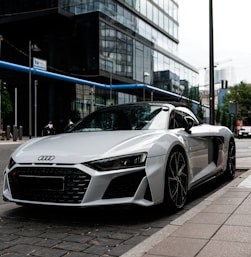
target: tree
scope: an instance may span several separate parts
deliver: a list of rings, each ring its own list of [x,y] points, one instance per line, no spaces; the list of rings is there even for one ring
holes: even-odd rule
[[[205,110],[202,108],[201,101],[199,107],[198,105],[197,115],[202,121],[204,118],[204,114]]]
[[[223,111],[227,112],[228,114],[229,110],[229,104],[232,103],[237,103],[238,107],[237,118],[243,120],[244,125],[245,124],[251,124],[251,85],[243,82],[239,84],[229,88],[229,92],[223,97]]]
[[[187,105],[191,108],[193,108],[193,105],[192,100],[194,100],[198,102],[200,103],[197,106],[196,110],[194,110],[198,117],[202,120],[203,120],[204,116],[204,112],[205,112],[201,104],[201,102],[199,94],[199,87],[194,87],[190,88],[188,92],[188,96],[189,100],[187,101]]]
[[[200,101],[199,91],[199,87],[191,87],[189,90],[188,94],[188,98],[192,100],[199,101]]]
[[[221,116],[221,111],[219,105],[216,111],[215,118],[217,124],[220,124]]]
[[[224,126],[228,126],[228,119],[227,115],[225,111],[223,111],[221,119],[221,125]]]
[[[1,104],[2,102],[1,109],[1,116],[4,120],[6,118],[12,113],[13,109],[12,104],[9,93],[7,90],[1,90]]]

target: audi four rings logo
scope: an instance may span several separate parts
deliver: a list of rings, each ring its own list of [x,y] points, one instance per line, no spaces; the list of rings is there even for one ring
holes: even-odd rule
[[[38,161],[51,161],[55,159],[55,156],[53,155],[43,155],[38,157]]]

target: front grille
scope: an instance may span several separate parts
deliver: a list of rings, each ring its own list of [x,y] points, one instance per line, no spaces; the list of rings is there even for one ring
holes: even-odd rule
[[[90,182],[91,176],[77,169],[73,168],[47,167],[18,167],[10,172],[8,175],[12,197],[15,199],[44,202],[61,203],[80,203],[82,200]]]

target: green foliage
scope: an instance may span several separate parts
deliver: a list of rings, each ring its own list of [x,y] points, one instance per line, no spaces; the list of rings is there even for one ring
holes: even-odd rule
[[[199,87],[193,87],[189,89],[188,94],[188,98],[190,99],[192,99],[187,101],[187,104],[192,110],[193,104],[191,100],[194,100],[200,102],[200,105],[199,103],[197,111],[197,115],[202,121],[204,117],[204,112],[205,112],[203,108],[202,107],[199,94]]]
[[[234,131],[236,128],[237,121],[237,117],[235,114],[232,119],[232,127]]]
[[[1,104],[2,102],[1,109],[1,115],[3,119],[6,118],[12,113],[13,109],[12,104],[9,93],[7,90],[2,90],[1,93]]]
[[[204,114],[205,110],[203,109],[201,104],[198,106],[197,115],[202,121],[204,118]]]
[[[221,118],[221,125],[224,126],[228,126],[228,118],[226,112],[223,110]]]
[[[232,126],[231,121],[232,123],[231,116],[229,113],[227,116],[226,126],[231,129],[231,124]]]
[[[199,87],[191,87],[189,90],[188,94],[188,98],[196,101],[200,101],[199,92]]]
[[[219,105],[216,111],[215,118],[217,124],[219,124],[221,120],[221,111]]]
[[[229,88],[229,92],[223,97],[223,108],[222,106],[223,111],[228,112],[229,110],[229,104],[232,103],[237,103],[238,107],[237,118],[243,120],[244,125],[245,124],[251,124],[251,85],[242,82],[239,84]]]
[[[236,126],[237,118],[237,116],[233,114],[230,114],[228,111],[226,112],[223,107],[222,109],[219,105],[218,107],[215,111],[215,120],[218,126],[219,125],[225,126],[227,127],[231,130],[234,131]]]

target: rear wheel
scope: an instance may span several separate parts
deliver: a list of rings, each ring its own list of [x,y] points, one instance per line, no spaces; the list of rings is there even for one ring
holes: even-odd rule
[[[186,202],[188,190],[188,171],[187,162],[185,156],[185,154],[181,151],[182,150],[177,148],[172,151],[169,157],[167,165],[165,183],[165,198],[164,203],[165,207],[169,209],[169,210],[176,211],[182,208]]]
[[[227,164],[226,170],[225,170],[224,174],[226,178],[227,179],[232,180],[230,179],[234,179],[236,170],[236,148],[234,140],[231,140],[229,144]]]

